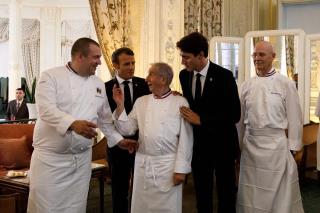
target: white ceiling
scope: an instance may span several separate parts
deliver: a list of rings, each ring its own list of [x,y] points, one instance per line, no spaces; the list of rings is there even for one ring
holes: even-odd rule
[[[0,0],[0,5],[6,5],[10,4],[11,1],[21,2],[22,5],[29,6],[44,7],[42,6],[49,7],[88,7],[89,5],[89,0]]]

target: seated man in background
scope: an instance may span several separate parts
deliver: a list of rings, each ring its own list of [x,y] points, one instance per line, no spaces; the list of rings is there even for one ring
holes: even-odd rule
[[[16,99],[9,102],[8,104],[6,116],[6,119],[12,121],[22,119],[29,119],[29,112],[26,103],[25,99],[24,101],[25,94],[24,90],[21,88],[17,88],[16,91]]]
[[[146,80],[152,94],[138,98],[134,105],[128,117],[124,109],[124,96],[122,90],[114,85],[113,94],[117,107],[114,113],[116,127],[118,128],[120,133],[127,135],[134,134],[139,128],[139,147],[136,154],[134,173],[131,213],[154,212],[179,213],[182,212],[182,184],[185,180],[185,175],[191,171],[191,163],[193,143],[193,133],[191,125],[180,115],[180,108],[189,105],[184,97],[173,95],[169,87],[173,77],[173,72],[170,66],[164,63],[156,63],[151,66]]]

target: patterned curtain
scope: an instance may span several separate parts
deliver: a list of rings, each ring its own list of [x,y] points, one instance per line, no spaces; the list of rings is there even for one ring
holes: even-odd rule
[[[294,35],[288,35],[286,36],[285,37],[286,56],[286,60],[287,74],[290,79],[294,79],[296,72],[295,73],[294,60]]]
[[[7,18],[0,18],[0,42],[3,42],[8,40],[9,38],[9,19]]]
[[[62,64],[66,64],[71,58],[71,49],[73,44],[77,39],[82,37],[86,37],[90,38],[91,37],[92,23],[90,20],[63,20],[61,26],[61,62]]]
[[[210,39],[214,36],[222,36],[222,23],[221,18],[222,12],[221,14],[222,8],[222,0],[210,0],[212,1],[204,0],[185,0],[184,3],[184,31],[185,35],[189,34],[189,33],[197,31],[203,34],[206,38]]]
[[[32,88],[32,84],[34,80],[35,79],[39,79],[40,73],[39,74],[40,66],[40,23],[38,20],[32,19],[23,19],[22,22],[22,53],[23,61],[26,77],[26,81],[28,88]]]
[[[132,43],[129,37],[131,25],[130,22],[130,0],[89,0],[94,23],[97,34],[98,39],[103,53],[104,58],[110,71],[112,76],[114,76],[114,72],[111,59],[111,56],[114,50],[123,46],[126,46],[132,48]]]

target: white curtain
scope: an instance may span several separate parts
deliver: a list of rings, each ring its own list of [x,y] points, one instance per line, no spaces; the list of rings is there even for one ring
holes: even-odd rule
[[[8,40],[9,36],[9,19],[7,18],[0,18],[0,42],[3,42]]]
[[[9,19],[7,18],[0,18],[0,77],[8,77],[8,48],[9,30]]]
[[[29,88],[32,88],[32,83],[35,79],[39,79],[40,71],[39,73],[40,67],[40,24],[39,20],[33,19],[23,19],[22,22],[22,54],[24,69],[25,70],[26,82]]]
[[[62,20],[61,31],[61,61],[62,64],[66,64],[71,58],[71,48],[73,44],[78,38],[85,37],[91,38],[91,33],[93,29],[93,25],[92,21],[88,20],[64,20],[63,22]]]

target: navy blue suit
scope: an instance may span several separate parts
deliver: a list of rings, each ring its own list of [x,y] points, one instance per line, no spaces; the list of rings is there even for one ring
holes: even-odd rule
[[[24,119],[29,119],[29,113],[28,108],[26,104],[26,102],[24,99],[23,102],[22,101],[21,105],[17,111],[17,101],[15,100],[9,101],[6,115],[6,119],[9,120],[10,120],[13,115],[15,118],[15,120]]]
[[[184,95],[188,101],[191,109],[196,112],[200,116],[201,126],[193,125],[194,135],[194,143],[192,165],[192,169],[196,194],[198,212],[203,213],[209,213],[213,212],[213,182],[215,173],[218,196],[218,212],[223,213],[231,213],[235,212],[236,193],[235,170],[235,160],[239,153],[239,146],[237,132],[235,124],[239,121],[241,113],[240,104],[236,83],[234,77],[230,71],[210,62],[200,101],[195,103],[192,93],[192,85],[193,73],[186,70],[180,71],[180,81]]]

